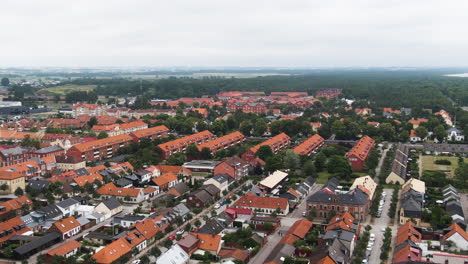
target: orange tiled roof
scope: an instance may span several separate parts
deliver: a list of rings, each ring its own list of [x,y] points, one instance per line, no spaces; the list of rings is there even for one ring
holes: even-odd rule
[[[351,228],[355,219],[348,211],[347,211],[342,214],[343,215],[333,217],[328,224],[326,231],[332,230],[335,229],[351,230]]]
[[[0,179],[3,180],[11,180],[20,178],[25,177],[19,173],[15,171],[10,171],[2,170],[4,171],[0,171]]]
[[[166,165],[155,165],[157,166],[152,166],[146,169],[146,170],[151,171],[153,171],[153,169],[158,169],[160,172],[162,174],[170,172],[176,174],[180,173],[179,172],[182,168],[182,166]]]
[[[139,138],[148,137],[153,135],[165,133],[169,132],[169,130],[166,126],[162,125],[160,126],[158,126],[150,128],[140,130],[132,132],[131,135],[137,138]]]
[[[97,263],[104,264],[108,264],[112,263],[117,260],[121,257],[131,252],[131,248],[130,246],[124,237],[123,237],[108,245],[93,255],[92,258],[96,260]]]
[[[26,204],[26,205],[31,206],[33,203],[31,199],[28,196],[24,195],[13,199],[11,199],[1,203],[0,206],[1,206],[5,207],[5,211],[2,213],[4,213],[8,212],[12,210],[16,210],[22,208],[22,206]]]
[[[323,258],[318,262],[316,263],[318,264],[337,264],[328,256],[327,256]]]
[[[467,242],[468,244],[468,235],[459,225],[454,223],[448,228],[452,230],[446,234],[442,237],[442,240],[446,240],[452,236],[453,234],[457,233],[464,238]]]
[[[25,224],[19,217],[16,217],[3,222],[0,222],[0,232],[6,231],[10,232],[12,232],[7,235],[0,237],[0,243],[1,243],[6,241],[16,234],[22,234],[31,230],[27,227],[22,228],[24,229],[19,230],[15,230],[15,227],[22,226],[26,225]]]
[[[145,237],[137,230],[132,230],[124,237],[127,238],[132,242],[129,242],[129,244],[132,248],[137,246],[139,244],[145,240]]]
[[[57,255],[60,256],[64,256],[68,253],[76,249],[77,248],[81,247],[82,244],[80,242],[73,240],[71,240],[53,249],[48,251],[47,254],[51,256]]]
[[[141,189],[129,188],[123,188],[115,186],[112,182],[110,182],[100,187],[97,191],[100,195],[120,196],[124,196],[137,197],[140,193]]]
[[[198,148],[200,151],[205,147],[210,149],[211,151],[223,148],[227,146],[229,146],[234,142],[241,140],[243,140],[245,137],[241,132],[237,131],[232,133],[231,133],[221,137],[215,139],[204,143],[199,145]]]
[[[161,224],[161,226],[158,226],[157,222],[161,222],[164,216],[160,215],[154,219],[150,218],[143,220],[145,221],[140,221],[135,224],[135,229],[139,231],[146,239],[150,239],[154,237],[159,231],[163,231],[168,225],[168,223],[164,224]]]
[[[285,244],[294,245],[294,242],[300,239],[292,234],[288,233],[286,235],[282,237],[282,239],[277,243],[281,244]]]
[[[290,137],[284,133],[281,133],[255,146],[250,149],[253,153],[256,153],[261,146],[267,145],[271,147],[273,149],[277,146],[281,144],[290,140]]]
[[[397,235],[397,241],[396,246],[397,246],[404,242],[408,240],[410,240],[414,242],[420,242],[422,237],[421,233],[417,231],[414,227],[415,225],[413,222],[409,221],[403,225],[398,228]]]
[[[302,219],[295,222],[288,231],[287,233],[292,234],[302,239],[304,239],[307,233],[313,225],[314,224],[306,219]]]
[[[119,135],[106,138],[78,144],[72,147],[76,149],[81,152],[84,152],[93,150],[97,148],[101,148],[117,144],[119,144],[132,141],[132,137],[128,134],[121,134],[123,135]]]
[[[126,162],[122,162],[124,163],[117,164],[109,168],[112,170],[116,170],[119,169],[125,171],[134,170],[134,168],[128,161]]]
[[[162,186],[171,182],[176,181],[177,181],[177,176],[174,174],[170,172],[168,173],[166,173],[158,177],[152,179],[153,182],[159,186]]]
[[[103,178],[100,174],[96,173],[94,174],[86,175],[78,177],[77,177],[73,179],[76,183],[78,185],[81,187],[85,186],[86,183],[90,183],[91,184],[95,182],[96,180],[103,181]]]
[[[72,216],[70,216],[70,217],[62,219],[58,221],[53,223],[52,225],[56,227],[61,233],[65,233],[71,230],[80,226],[80,223]]]
[[[148,194],[152,193],[156,191],[156,188],[152,187],[153,186],[149,186],[143,189],[143,193]]]
[[[191,233],[192,235],[196,237],[200,240],[198,248],[204,250],[218,251],[221,241],[221,236],[219,235],[206,234],[196,233]]]
[[[214,137],[212,133],[207,130],[201,132],[187,136],[177,139],[161,144],[157,146],[162,149],[164,151],[169,151],[183,147]]]
[[[106,166],[102,165],[100,165],[86,169],[90,174],[93,174],[105,169],[106,169]]]
[[[242,207],[263,208],[277,209],[278,208],[283,209],[283,210],[287,208],[288,204],[288,199],[284,198],[263,197],[257,196],[243,196],[233,205],[235,206]]]
[[[352,155],[357,158],[361,160],[365,160],[371,149],[374,146],[375,142],[373,139],[368,136],[365,136],[359,140],[347,154],[346,156],[348,157]]]
[[[313,151],[324,142],[324,140],[320,135],[316,134],[311,137],[307,139],[303,142],[294,148],[293,151],[297,154],[302,155],[306,155],[311,152]]]
[[[244,262],[248,260],[249,254],[245,251],[238,249],[221,249],[219,253],[217,254],[222,258],[234,258],[238,260],[244,261]]]

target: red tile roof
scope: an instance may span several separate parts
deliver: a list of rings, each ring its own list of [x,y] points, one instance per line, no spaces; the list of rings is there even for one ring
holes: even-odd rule
[[[221,236],[219,235],[207,234],[195,233],[191,233],[192,235],[196,237],[200,240],[198,248],[202,250],[217,251],[220,247],[221,240]]]
[[[307,155],[311,152],[315,150],[315,149],[323,144],[324,140],[320,135],[316,134],[311,137],[307,139],[303,142],[294,148],[293,150],[296,154],[303,155]]]
[[[129,134],[139,139],[141,138],[148,137],[155,135],[161,134],[169,132],[169,130],[166,126],[163,125],[159,126],[158,126],[141,130],[135,131]]]
[[[53,249],[49,250],[46,254],[52,256],[56,255],[60,256],[64,256],[70,252],[80,247],[81,247],[82,244],[80,242],[73,240],[71,240]]]
[[[284,198],[263,197],[257,196],[244,196],[234,203],[234,206],[243,207],[260,208],[264,208],[275,209],[279,208],[283,210],[287,208],[288,204],[288,199]]]
[[[191,135],[187,136],[158,145],[158,147],[167,152],[170,151],[180,148],[182,148],[191,144],[195,144],[197,143],[215,137],[212,133],[207,130]]]
[[[442,237],[442,241],[443,239],[444,241],[448,239],[453,235],[456,233],[457,233],[464,238],[467,242],[468,244],[468,235],[458,224],[454,223],[448,228],[452,230],[446,234]]]
[[[97,191],[100,195],[120,196],[125,196],[136,197],[140,194],[141,190],[140,189],[132,188],[123,188],[115,186],[112,182],[110,182],[100,187]]]
[[[364,136],[364,137],[360,139],[346,155],[347,157],[352,156],[361,160],[365,160],[367,157],[372,147],[374,146],[375,142],[373,139],[368,136]]]
[[[161,186],[165,185],[171,183],[169,182],[177,181],[177,176],[174,174],[170,172],[168,173],[166,173],[158,177],[152,179],[152,180],[156,185]]]
[[[6,231],[10,234],[0,237],[0,243],[7,241],[9,239],[16,234],[22,234],[31,230],[27,227],[26,227],[24,222],[18,217],[16,217],[3,222],[0,222],[0,232],[2,232]],[[20,230],[17,230],[14,228],[19,226],[24,226],[24,228]]]
[[[237,131],[226,135],[212,140],[199,145],[198,148],[200,151],[204,148],[209,148],[211,152],[212,151],[216,151],[228,147],[235,142],[244,140],[245,136],[241,133]]]
[[[81,187],[85,186],[86,183],[90,183],[91,184],[95,182],[96,180],[103,181],[103,177],[98,173],[96,173],[94,174],[81,176],[73,179],[75,183]]]
[[[104,264],[108,264],[112,263],[117,260],[121,257],[131,252],[131,247],[124,237],[123,237],[108,245],[93,255],[92,258],[96,260],[97,263]]]
[[[81,226],[79,222],[72,216],[70,216],[70,217],[62,219],[58,221],[53,223],[52,225],[56,227],[61,233],[65,233],[73,229]]]
[[[124,134],[120,135],[114,136],[108,138],[100,139],[84,143],[78,144],[74,146],[71,147],[75,149],[76,149],[81,152],[91,151],[95,149],[103,148],[117,144],[121,144],[123,143],[132,141],[133,138],[128,134]]]
[[[275,136],[255,146],[250,149],[253,153],[256,153],[261,146],[267,145],[271,147],[274,152],[274,148],[290,140],[290,137],[284,133],[282,133],[280,134]]]
[[[304,239],[309,230],[312,228],[313,225],[314,224],[306,219],[302,219],[297,221],[290,227],[290,228],[287,233],[290,234],[291,234],[299,238]]]

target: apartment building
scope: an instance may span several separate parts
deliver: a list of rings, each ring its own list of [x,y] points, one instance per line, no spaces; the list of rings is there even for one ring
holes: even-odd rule
[[[128,134],[125,134],[106,138],[83,143],[73,146],[68,150],[67,155],[72,156],[78,157],[85,161],[90,161],[92,162],[104,159],[110,158],[117,153],[119,148],[126,146],[134,139]]]
[[[290,137],[284,133],[275,136],[249,149],[249,150],[242,154],[241,158],[247,161],[251,161],[255,159],[256,153],[261,146],[270,146],[270,147],[275,154],[282,150],[290,145]]]
[[[364,137],[360,139],[346,155],[346,157],[348,161],[351,165],[353,170],[356,171],[361,171],[364,169],[365,165],[365,161],[367,158],[371,150],[375,143],[375,141],[371,138],[367,136],[364,136]]]
[[[187,146],[194,144],[199,145],[211,140],[216,137],[212,133],[207,130],[190,135],[158,145],[159,148],[163,151],[162,155],[165,160],[174,154],[182,152],[186,150]]]
[[[316,134],[311,137],[307,139],[293,149],[294,152],[299,155],[304,155],[309,156],[316,153],[322,147],[324,143],[324,140],[320,135]]]
[[[165,137],[166,137],[169,131],[169,130],[166,126],[162,125],[161,126],[151,127],[153,128],[148,128],[131,132],[129,135],[133,137],[135,141],[139,141],[144,138],[151,140],[154,140],[158,138]]]
[[[218,151],[224,149],[226,149],[235,145],[242,144],[245,140],[245,136],[241,133],[237,131],[226,135],[212,140],[199,145],[198,144],[198,148],[200,151],[204,148],[206,148],[210,149],[211,153],[214,154]]]

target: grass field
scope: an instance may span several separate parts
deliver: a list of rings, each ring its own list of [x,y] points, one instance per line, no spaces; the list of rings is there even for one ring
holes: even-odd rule
[[[62,85],[54,87],[46,88],[43,89],[39,92],[46,92],[63,96],[68,93],[74,91],[90,91],[95,89],[96,87],[96,85],[72,85],[68,84],[66,85]]]
[[[323,172],[319,172],[318,175],[316,182],[319,184],[325,184],[328,182],[329,178],[333,177],[332,174],[331,174],[326,171],[321,171]],[[365,176],[370,174],[364,172],[352,172],[359,177]],[[353,184],[351,183],[355,180],[351,180],[350,182],[347,182],[343,180],[339,181],[344,184]]]
[[[456,157],[448,157],[444,156],[440,157],[430,156],[422,156],[422,162],[423,170],[431,170],[448,172],[450,171],[453,175],[455,170],[458,166],[458,158]],[[434,163],[435,160],[443,160],[441,159],[450,160],[452,164],[450,165],[439,165]]]

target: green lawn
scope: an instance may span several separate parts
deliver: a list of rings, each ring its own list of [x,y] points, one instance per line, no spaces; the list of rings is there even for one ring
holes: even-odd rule
[[[42,92],[54,94],[58,95],[63,96],[70,92],[75,91],[90,91],[95,89],[97,85],[76,85],[66,84],[68,85],[63,85],[41,89],[39,92]]]
[[[329,178],[331,178],[331,174],[325,171],[321,171],[323,172],[319,172],[318,175],[316,182],[316,183],[321,184],[326,184]]]
[[[442,171],[447,172],[451,172],[453,176],[455,170],[458,166],[458,159],[457,157],[437,156],[422,156],[422,162],[423,170]],[[437,160],[444,160],[442,159],[449,160],[450,160],[452,164],[450,165],[443,165],[435,164],[434,161]]]

